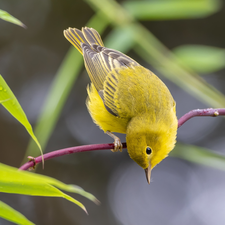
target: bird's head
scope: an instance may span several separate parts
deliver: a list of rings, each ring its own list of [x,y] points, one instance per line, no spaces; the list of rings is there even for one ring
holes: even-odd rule
[[[151,171],[157,164],[167,157],[169,153],[174,147],[176,141],[177,127],[177,123],[171,124],[170,128],[164,124],[144,124],[140,125],[140,122],[136,122],[139,126],[135,126],[135,123],[130,124],[133,126],[129,125],[127,129],[127,135],[126,139],[127,145],[127,149],[130,156],[134,161],[144,169],[146,174],[147,182],[150,183]]]

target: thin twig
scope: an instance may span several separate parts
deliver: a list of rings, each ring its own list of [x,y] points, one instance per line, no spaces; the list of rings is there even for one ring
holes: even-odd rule
[[[114,144],[112,143],[109,143],[105,144],[96,144],[79,146],[67,148],[62,149],[50,152],[43,155],[45,161],[50,159],[53,158],[57,157],[74,153],[90,151],[97,150],[101,150],[114,149]],[[19,170],[26,170],[41,162],[43,157],[39,156],[26,163],[19,168]],[[122,143],[124,149],[125,147],[126,149],[126,143]]]
[[[206,109],[196,109],[189,112],[184,115],[179,119],[178,124],[178,128],[184,124],[185,122],[194,117],[199,116],[209,116],[214,117],[221,116],[225,115],[225,108],[219,108],[217,109],[210,108]]]
[[[114,149],[114,145],[113,143],[110,143],[106,144],[99,144],[87,145],[72,147],[58,150],[47,153],[43,155],[45,161],[50,159],[53,158],[69,154],[80,152],[90,151],[97,150],[101,150]],[[196,109],[191,111],[187,113],[178,120],[178,128],[184,124],[187,121],[193,117],[200,116],[211,116],[213,117],[225,115],[225,108],[215,109],[209,108],[207,109]],[[34,158],[20,167],[19,170],[26,170],[33,167],[37,164],[41,162],[42,162],[42,155],[38,157]],[[126,143],[121,143],[123,144],[123,148],[126,148]]]

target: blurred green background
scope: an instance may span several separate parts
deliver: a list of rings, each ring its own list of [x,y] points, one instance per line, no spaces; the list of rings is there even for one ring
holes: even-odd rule
[[[63,30],[72,27],[90,26],[99,31],[106,46],[122,51],[158,75],[168,86],[177,104],[177,112],[178,118],[192,109],[211,107],[225,107],[225,80],[224,75],[225,59],[225,34],[224,30],[225,12],[223,1],[213,0],[168,0],[148,1],[78,0],[51,0],[14,1],[0,0],[0,9],[7,11],[25,24],[27,29],[0,20],[0,72],[17,97],[29,120],[35,128],[37,137],[46,152],[77,145],[113,142],[92,122],[85,105],[87,84],[90,82],[83,65],[82,57],[68,42],[63,35]],[[201,225],[222,224],[225,219],[224,175],[225,161],[214,153],[224,153],[225,140],[224,135],[225,122],[223,117],[209,118],[194,118],[178,129],[178,144],[173,153],[177,158],[169,157],[153,170],[151,186],[146,183],[144,172],[129,157],[126,150],[121,153],[113,153],[109,151],[99,151],[75,154],[54,159],[46,162],[44,171],[39,166],[36,172],[56,178],[64,182],[77,184],[96,196],[101,202],[100,207],[81,197],[75,197],[87,207],[90,216],[85,215],[78,207],[63,199],[0,194],[0,199],[22,213],[36,224],[103,224],[151,224],[155,225],[172,224],[192,224]],[[1,107],[0,112],[1,141],[0,146],[0,162],[13,166],[19,167],[25,155],[38,155],[39,151],[23,127]],[[0,218],[0,224],[7,225],[11,223]],[[125,142],[125,136],[121,135],[121,139]]]

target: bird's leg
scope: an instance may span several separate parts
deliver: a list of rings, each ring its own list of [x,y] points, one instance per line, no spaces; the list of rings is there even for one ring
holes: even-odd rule
[[[114,139],[114,149],[111,149],[112,152],[117,152],[119,150],[121,153],[122,151],[123,146],[119,138],[115,135],[109,131],[106,131],[106,135],[107,134]]]

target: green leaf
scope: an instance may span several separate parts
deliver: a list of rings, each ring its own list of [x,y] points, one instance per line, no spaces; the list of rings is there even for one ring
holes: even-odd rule
[[[70,184],[65,184],[53,178],[46,177],[48,178],[48,183],[52,185],[61,189],[62,190],[78,194],[83,196],[92,201],[96,204],[99,204],[100,203],[98,199],[93,195],[85,191],[80,187],[76,185]]]
[[[224,170],[225,172],[225,156],[221,154],[214,152],[208,149],[196,146],[190,145],[186,145],[178,143],[177,143],[175,148],[170,154],[170,156],[172,156],[184,159],[194,163],[200,164],[211,167],[217,169]]]
[[[0,100],[0,103],[2,103],[10,100],[11,99],[6,99],[4,100]]]
[[[1,10],[0,11],[0,19],[4,20],[9,22],[20,26],[24,28],[26,28],[26,26],[20,21],[5,11]]]
[[[21,225],[33,225],[35,224],[30,221],[24,216],[19,212],[14,209],[8,205],[1,201],[0,202],[0,217],[1,217],[7,220],[15,223]]]
[[[40,182],[44,182],[56,187],[62,190],[78,194],[83,196],[97,204],[99,204],[99,200],[96,197],[89,193],[85,191],[80,187],[76,185],[72,184],[65,184],[62,182],[50,177],[42,175],[38,175],[38,178],[35,178],[35,182],[36,181],[40,180]],[[31,174],[31,175],[33,174],[29,173],[27,174]]]
[[[23,110],[18,101],[9,87],[1,75],[0,76],[0,101],[3,106],[8,110],[10,114],[16,118],[26,129],[27,131],[33,139],[39,148],[42,155],[42,150],[40,145],[36,137],[33,132],[32,127],[29,122]]]
[[[137,19],[144,20],[162,20],[181,19],[196,18],[200,18],[208,16],[217,12],[221,7],[221,2],[217,0],[159,0],[155,1],[127,1],[123,3],[124,8],[132,15]]]
[[[38,196],[61,197],[66,199],[74,203],[80,207],[86,212],[86,210],[83,204],[56,188],[57,187],[67,191],[80,194],[97,203],[98,201],[94,196],[86,192],[80,188],[74,185],[67,185],[53,178],[28,172],[26,171],[21,171],[17,169],[0,163],[0,192],[9,193],[29,195]]]
[[[174,54],[180,59],[183,64],[189,67],[193,70],[199,73],[210,73],[215,72],[225,67],[225,59],[224,61],[225,55],[225,50],[223,49],[209,46],[199,45],[183,45],[178,47],[173,50]]]

